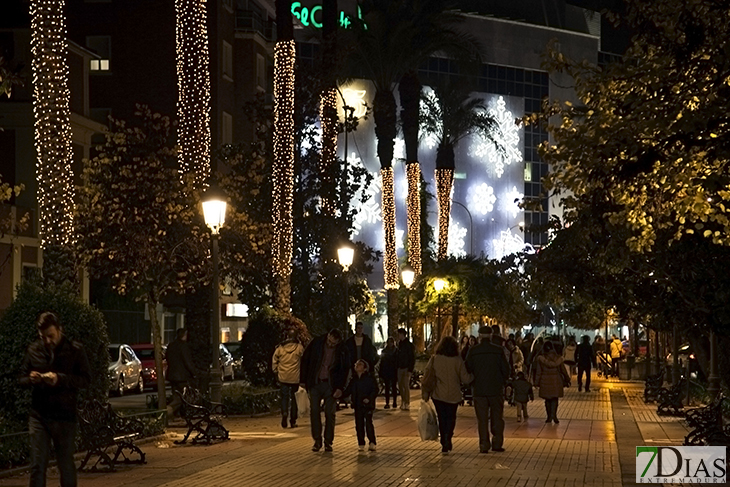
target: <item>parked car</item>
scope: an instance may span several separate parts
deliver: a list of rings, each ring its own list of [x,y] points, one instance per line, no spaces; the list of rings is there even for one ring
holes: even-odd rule
[[[142,376],[144,384],[144,388],[153,388],[157,386],[157,377],[154,350],[154,345],[150,343],[133,344],[131,347],[141,362],[142,368]],[[166,375],[167,365],[165,357],[165,348],[163,345],[163,351],[162,355],[163,361],[163,371]]]
[[[225,346],[221,343],[219,346],[219,355],[220,359],[221,375],[223,380],[235,380],[234,362],[234,358]]]
[[[240,379],[244,376],[243,372],[242,353],[241,342],[227,342],[223,344],[233,357],[234,363],[233,361],[234,374],[235,378]]]
[[[142,393],[144,389],[144,381],[142,375],[142,366],[141,362],[131,347],[125,344],[110,344],[108,348],[110,363],[108,369],[111,383],[111,391],[120,396],[124,394],[127,390],[132,390],[138,393]]]

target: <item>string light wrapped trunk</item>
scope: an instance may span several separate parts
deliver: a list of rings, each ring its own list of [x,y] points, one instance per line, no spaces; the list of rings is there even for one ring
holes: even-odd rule
[[[446,259],[448,245],[448,232],[450,215],[451,197],[451,191],[453,183],[454,169],[448,168],[437,168],[435,174],[437,194],[439,235],[438,233],[438,250],[437,257],[439,261]]]
[[[331,88],[323,91],[320,98],[320,119],[322,131],[322,141],[321,166],[320,175],[322,182],[323,191],[322,196],[322,209],[324,214],[330,216],[334,216],[335,212],[335,182],[333,178],[334,168],[337,163],[338,114],[337,111],[337,92],[335,88]]]
[[[73,183],[72,158],[72,139],[69,108],[70,94],[68,86],[69,69],[68,64],[68,48],[64,0],[32,0],[30,9],[32,37],[31,41],[33,84],[33,100],[35,143],[37,158],[38,203],[41,245],[44,249],[50,246],[66,247],[75,241],[73,218],[75,193]]]
[[[193,173],[196,187],[203,188],[210,175],[210,148],[211,144],[210,117],[211,110],[210,103],[211,93],[207,23],[207,0],[175,0],[176,20],[176,47],[178,90],[178,144],[180,148],[178,156],[181,174]]]
[[[420,231],[421,233],[420,222],[421,207],[420,200],[420,186],[421,174],[419,162],[415,161],[406,165],[408,186],[407,207],[408,255],[408,260],[416,275],[420,275],[422,271]]]

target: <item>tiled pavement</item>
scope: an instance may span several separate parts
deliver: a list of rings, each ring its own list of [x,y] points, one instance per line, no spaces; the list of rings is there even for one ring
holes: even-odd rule
[[[172,444],[172,438],[143,447],[148,457],[148,465],[121,467],[116,474],[80,474],[80,486],[118,487],[125,486],[154,487],[263,486],[268,487],[375,486],[618,486],[631,484],[634,466],[631,451],[642,440],[647,444],[680,444],[686,430],[678,420],[658,417],[640,400],[641,384],[620,382],[594,381],[592,393],[579,393],[573,386],[559,404],[560,425],[544,424],[545,412],[542,400],[537,399],[527,407],[531,418],[526,423],[517,423],[514,408],[506,407],[505,453],[478,454],[476,424],[472,407],[459,408],[453,453],[443,456],[437,442],[421,442],[416,432],[417,400],[410,412],[379,409],[374,416],[379,451],[358,454],[351,410],[338,411],[334,453],[312,453],[308,421],[300,421],[300,428],[282,430],[276,417],[254,418],[230,418],[225,422],[232,432],[232,441],[210,446],[179,446]],[[0,479],[0,487],[27,485],[27,475]],[[57,481],[55,475],[49,483]]]

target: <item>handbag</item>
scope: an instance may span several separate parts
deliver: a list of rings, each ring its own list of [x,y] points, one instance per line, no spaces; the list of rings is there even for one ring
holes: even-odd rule
[[[421,383],[421,388],[424,393],[428,394],[432,393],[436,386],[436,378],[435,373],[433,369],[433,358],[431,358],[428,363],[425,370]]]
[[[562,377],[563,387],[569,387],[571,383],[571,377],[568,373],[566,368],[564,364],[561,364],[559,368],[561,379]]]

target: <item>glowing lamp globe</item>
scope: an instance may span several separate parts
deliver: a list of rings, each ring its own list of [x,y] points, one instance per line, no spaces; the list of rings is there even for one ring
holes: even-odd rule
[[[218,234],[225,221],[226,210],[227,206],[225,193],[216,186],[211,185],[206,191],[203,196],[202,201],[203,212],[205,223],[211,230],[214,235]]]
[[[402,270],[401,273],[402,280],[406,288],[410,288],[414,282],[415,274],[415,270],[409,265],[405,265]]]
[[[342,266],[346,272],[353,263],[354,255],[354,249],[351,245],[347,244],[338,249],[338,259],[341,266]]]
[[[436,292],[440,292],[445,288],[447,287],[447,282],[444,280],[440,279],[436,279],[433,284],[436,291]]]

